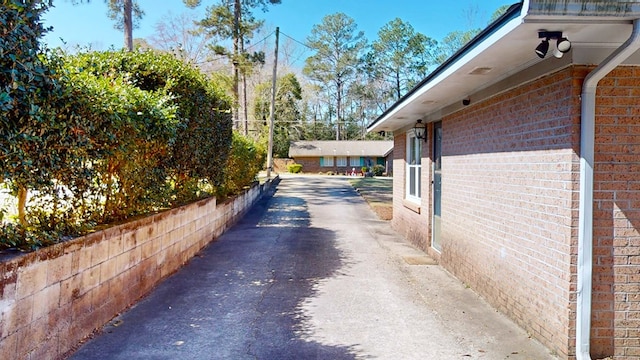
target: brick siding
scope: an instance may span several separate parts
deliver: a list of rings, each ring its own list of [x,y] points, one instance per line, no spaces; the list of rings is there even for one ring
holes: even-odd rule
[[[405,135],[399,134],[395,137],[394,187],[394,226],[415,244],[437,256],[441,265],[459,278],[560,356],[568,357],[573,350],[575,277],[569,274],[574,273],[577,209],[579,159],[576,154],[579,142],[579,86],[572,81],[573,69],[567,69],[463,109],[442,119],[443,134],[442,187],[442,254],[430,248],[431,224],[431,143],[426,143],[423,150],[422,202],[419,214],[404,207],[404,181]]]
[[[391,223],[393,228],[402,235],[414,245],[426,252],[435,258],[439,258],[439,253],[434,250],[430,247],[431,241],[431,208],[430,204],[431,200],[431,170],[430,151],[431,141],[423,142],[422,149],[421,178],[421,204],[418,206],[408,206],[405,199],[406,189],[406,173],[405,166],[407,146],[407,137],[406,132],[398,132],[394,134],[393,165],[393,217]]]
[[[640,67],[619,67],[600,82],[597,95],[595,161],[594,170],[594,285],[592,331],[592,354],[597,357],[613,355],[615,360],[640,359]],[[583,68],[585,73],[590,69]]]
[[[443,120],[443,178],[442,221],[443,265],[559,355],[568,356],[573,350],[569,339],[573,337],[570,306],[575,285],[570,274],[575,258],[572,254],[572,244],[576,241],[574,217],[576,213],[579,185],[578,181],[579,157],[575,154],[579,144],[579,88],[572,80],[573,70],[569,68],[525,85],[459,112]]]
[[[579,195],[580,96],[583,79],[594,67],[572,66],[465,108],[443,119],[442,254],[438,255],[430,246],[431,236],[430,193],[430,151],[428,143],[423,152],[422,203],[418,213],[404,205],[406,135],[396,133],[394,153],[394,228],[417,245],[439,258],[440,264],[470,286],[497,308],[508,315],[561,358],[575,359],[575,338],[578,204]],[[619,67],[601,81],[597,96],[596,121],[596,155],[594,167],[594,259],[591,351],[594,358],[612,357],[616,360],[640,359],[640,67]]]
[[[336,158],[334,157],[333,166],[320,166],[320,157],[297,157],[293,159],[295,163],[303,165],[302,172],[305,173],[312,174],[332,172],[335,174],[347,174],[351,172],[354,167],[356,172],[355,173],[360,174],[362,166],[359,161],[356,165],[350,164],[351,158],[347,157],[347,166],[336,166]],[[377,164],[378,158],[376,157],[369,157],[375,166],[376,162]]]

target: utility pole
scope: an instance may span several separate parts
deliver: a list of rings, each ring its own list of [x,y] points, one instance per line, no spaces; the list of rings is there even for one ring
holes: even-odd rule
[[[273,139],[274,125],[275,107],[276,87],[277,71],[278,53],[279,31],[279,27],[276,27],[275,34],[275,52],[273,70],[270,113],[269,132],[268,150],[267,159],[267,178],[271,178],[271,171],[273,167]]]

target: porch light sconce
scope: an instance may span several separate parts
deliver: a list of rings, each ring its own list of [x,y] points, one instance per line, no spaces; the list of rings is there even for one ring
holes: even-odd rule
[[[561,31],[541,31],[538,33],[539,37],[543,39],[541,43],[536,47],[535,52],[540,58],[544,58],[549,50],[549,40],[556,40],[556,48],[553,53],[556,58],[560,58],[571,49],[571,43],[565,36],[564,38]]]
[[[413,129],[415,137],[419,139],[424,139],[426,142],[426,125],[422,123],[422,119],[418,119]]]

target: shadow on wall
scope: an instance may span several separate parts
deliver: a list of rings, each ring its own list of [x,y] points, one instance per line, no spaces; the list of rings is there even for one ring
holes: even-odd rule
[[[623,349],[617,349],[612,334],[632,332],[637,332],[637,321],[628,317],[640,307],[640,299],[636,290],[640,285],[639,275],[640,265],[637,260],[640,256],[640,201],[638,195],[640,191],[640,183],[631,179],[640,179],[640,166],[636,163],[628,163],[614,155],[599,155],[599,157],[608,156],[613,158],[595,164],[594,221],[594,247],[592,321],[592,354],[598,358],[622,354]]]

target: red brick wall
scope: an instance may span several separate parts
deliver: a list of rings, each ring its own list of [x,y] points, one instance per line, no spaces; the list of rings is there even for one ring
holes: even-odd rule
[[[356,168],[356,172],[360,172],[361,167],[359,164],[355,166],[349,165],[349,159],[347,159],[348,166],[335,166],[336,162],[334,157],[334,166],[320,166],[320,157],[299,157],[294,159],[296,163],[304,165],[301,172],[311,174],[332,172],[335,174],[345,174],[352,171],[350,170],[354,167]]]
[[[598,357],[614,355],[615,360],[640,359],[640,67],[619,67],[600,82],[597,94],[596,133],[594,176],[594,282],[592,332],[592,355]],[[586,73],[588,69],[581,69]]]
[[[573,358],[575,354],[576,267],[579,176],[580,93],[584,78],[594,67],[574,66],[544,77],[492,98],[472,105],[443,119],[443,150],[442,253],[439,258],[441,264],[518,323],[562,358]],[[594,260],[591,353],[594,358],[613,356],[615,360],[640,359],[640,67],[619,67],[599,83],[596,113],[596,155],[594,167]],[[423,164],[423,196],[419,214],[404,206],[406,137],[403,132],[395,136],[394,187],[394,213],[393,226],[415,244],[437,255],[430,247],[430,194],[425,189],[430,189],[430,144],[425,146]]]
[[[536,338],[562,357],[568,357],[574,350],[575,278],[569,274],[574,273],[578,192],[579,103],[580,85],[572,80],[574,70],[569,68],[468,107],[443,119],[442,202],[442,252],[439,256],[440,264],[517,322]],[[395,140],[393,225],[415,244],[438,256],[430,247],[431,229],[431,162],[431,143],[425,144],[423,152],[422,205],[418,214],[404,206],[404,182],[405,134],[397,134]]]
[[[573,69],[569,68],[467,108],[443,120],[442,247],[441,263],[555,352],[563,356],[573,351],[568,339],[573,337],[570,306],[574,284],[569,272],[572,268],[572,246],[575,242],[575,221],[579,186],[578,179],[579,159],[576,154],[579,143],[579,88],[572,80]]]
[[[334,166],[320,166],[320,157],[298,157],[294,159],[294,162],[303,165],[302,172],[310,174],[321,173],[333,172],[335,174],[343,174],[351,173],[352,169],[355,168],[356,174],[360,174],[362,167],[359,162],[355,165],[350,164],[351,158],[347,157],[347,166],[336,166],[336,160],[334,156]],[[371,157],[371,160],[375,165],[378,159],[375,157]]]
[[[423,143],[422,156],[422,172],[421,176],[422,184],[422,194],[421,205],[407,207],[405,200],[405,192],[406,184],[405,176],[406,144],[407,138],[405,132],[397,132],[394,137],[393,162],[393,217],[391,223],[393,228],[416,246],[436,258],[440,255],[430,247],[431,241],[431,208],[430,204],[431,198],[430,193],[431,175],[430,148],[431,142]]]
[[[319,158],[309,158],[300,157],[293,159],[295,163],[302,165],[302,173],[314,173],[331,171],[333,168],[320,168]]]

